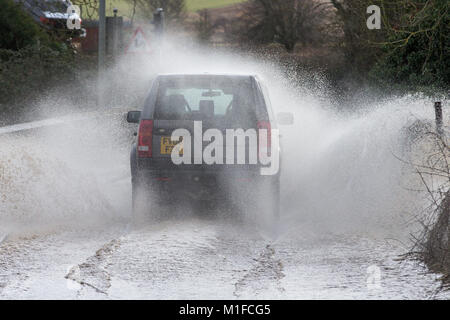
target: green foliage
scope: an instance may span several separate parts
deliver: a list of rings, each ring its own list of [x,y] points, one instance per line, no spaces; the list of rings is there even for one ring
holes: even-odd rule
[[[75,55],[72,49],[63,42],[58,42],[52,33],[48,33],[37,24],[21,6],[12,0],[0,0],[1,7],[0,14],[0,111],[4,112],[7,109],[16,108],[37,97],[48,89],[61,84],[65,81],[73,79],[76,73]]]
[[[63,48],[56,49],[46,46],[33,45],[17,50],[0,49],[0,110],[3,104],[3,109],[16,107],[37,97],[51,87],[60,85],[68,81],[72,81],[76,74],[76,66],[74,56],[71,50]]]
[[[388,35],[387,40],[381,44],[383,55],[371,71],[370,75],[378,85],[386,88],[390,87],[395,89],[406,88],[423,91],[427,88],[434,90],[447,90],[450,86],[450,37],[449,33],[450,19],[450,3],[446,0],[422,0],[396,9],[399,14],[396,20],[388,25]]]
[[[17,50],[36,43],[38,40],[42,42],[48,42],[48,37],[46,34],[21,7],[23,5],[15,3],[13,0],[0,0],[0,48],[4,49]]]
[[[350,72],[353,78],[359,82],[369,80],[372,84],[386,92],[395,92],[414,91],[431,92],[448,90],[450,83],[449,35],[450,17],[449,8],[450,4],[449,0],[406,0],[398,1],[376,0],[330,0],[336,10],[338,21],[343,34],[342,41],[339,46],[344,54],[347,62],[346,73]],[[381,9],[382,21],[381,30],[369,30],[366,26],[366,8],[371,4],[378,5]]]

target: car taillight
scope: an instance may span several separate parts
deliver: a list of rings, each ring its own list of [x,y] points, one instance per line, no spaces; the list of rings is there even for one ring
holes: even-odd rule
[[[40,17],[40,21],[45,24],[48,24],[50,21],[48,18],[44,17]]]
[[[152,146],[153,124],[153,120],[142,120],[140,123],[138,137],[138,147],[137,145],[138,156],[143,158],[147,158],[152,157]]]
[[[267,140],[265,141],[261,141],[258,137],[258,153],[260,160],[261,158],[261,152],[265,150],[266,148],[264,147],[267,147],[267,156],[271,156],[271,126],[270,121],[258,121],[257,123],[258,133],[259,136],[259,130],[262,129],[266,129],[267,131]]]

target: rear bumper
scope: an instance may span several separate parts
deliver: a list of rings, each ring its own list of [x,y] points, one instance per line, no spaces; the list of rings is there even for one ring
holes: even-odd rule
[[[202,200],[224,200],[239,195],[250,194],[254,187],[264,181],[276,181],[280,176],[261,176],[259,173],[259,168],[245,169],[237,169],[223,168],[220,170],[214,170],[207,167],[199,166],[194,169],[186,169],[186,168],[174,170],[168,169],[139,169],[136,173],[140,180],[154,192],[157,192],[159,197],[170,197],[168,198],[181,197]]]

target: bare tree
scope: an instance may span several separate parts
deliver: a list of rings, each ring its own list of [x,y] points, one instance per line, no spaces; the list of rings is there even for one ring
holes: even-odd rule
[[[72,3],[79,6],[81,8],[82,12],[82,16],[84,19],[91,20],[96,19],[98,16],[99,1],[97,0],[72,0]]]
[[[416,170],[422,181],[428,195],[429,205],[428,214],[421,218],[421,222],[423,227],[422,232],[414,237],[415,245],[412,251],[434,271],[443,273],[443,287],[450,288],[450,180],[450,147],[448,143],[448,139],[443,135],[431,132],[427,135],[433,144],[432,150],[426,159],[425,163],[416,166]]]
[[[251,0],[245,7],[243,15],[235,22],[234,29],[234,33],[237,34],[239,39],[257,43],[264,43],[277,42],[283,45],[289,52],[293,51],[296,43],[306,44],[311,43],[318,39],[321,28],[321,24],[325,13],[325,3],[312,0]]]
[[[200,41],[205,42],[209,41],[211,38],[214,32],[215,27],[212,23],[207,9],[204,9],[199,12],[199,18],[195,23],[195,28],[197,32],[197,35]]]
[[[425,262],[431,270],[442,273],[443,287],[450,288],[450,168],[450,149],[449,140],[447,133],[448,127],[441,133],[435,131],[430,124],[423,124],[419,123],[409,129],[413,138],[412,142],[419,155],[419,161],[404,161],[414,169],[420,179],[423,188],[418,190],[419,194],[425,197],[426,203],[422,210],[417,216],[417,220],[423,228],[411,235],[413,242],[413,246],[406,256],[416,257]]]

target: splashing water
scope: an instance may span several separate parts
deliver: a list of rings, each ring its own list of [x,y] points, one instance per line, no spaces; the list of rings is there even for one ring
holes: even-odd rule
[[[107,73],[108,86],[117,92],[111,103],[131,110],[137,96],[141,102],[155,73],[221,73],[258,74],[267,85],[275,111],[288,111],[295,114],[294,126],[280,128],[284,153],[282,161],[282,207],[285,232],[299,228],[311,233],[332,232],[378,233],[391,234],[405,233],[405,224],[421,204],[419,198],[408,190],[416,183],[399,159],[407,156],[404,149],[404,129],[415,119],[430,121],[434,118],[430,100],[409,96],[367,105],[341,113],[332,108],[333,103],[327,95],[327,83],[319,77],[314,79],[315,89],[311,89],[311,79],[298,73],[291,76],[285,74],[269,59],[257,60],[234,53],[212,53],[206,50],[182,47],[168,41],[158,58],[142,60],[126,57]],[[76,225],[127,217],[130,203],[129,163],[128,159],[131,136],[122,117],[103,116],[95,119],[91,118],[22,135],[0,137],[0,189],[0,219],[2,227],[13,229],[19,225],[39,229],[44,225]],[[41,106],[46,113],[56,106],[46,99]]]

